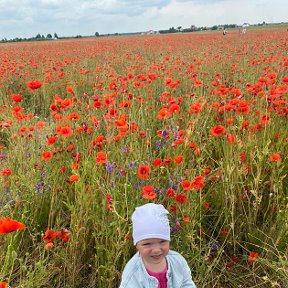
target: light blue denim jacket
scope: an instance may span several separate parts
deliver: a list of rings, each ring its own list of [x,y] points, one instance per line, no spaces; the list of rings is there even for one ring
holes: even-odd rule
[[[122,274],[122,280],[119,288],[158,288],[158,280],[148,274],[145,267],[139,252],[137,252],[129,261],[126,265],[124,270]],[[168,265],[167,278],[167,288],[197,288],[192,280],[191,271],[185,259],[177,251],[170,250],[166,257]]]

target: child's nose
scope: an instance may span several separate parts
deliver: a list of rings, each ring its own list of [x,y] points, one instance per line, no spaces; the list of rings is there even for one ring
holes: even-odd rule
[[[153,246],[152,251],[155,252],[162,250],[161,249],[160,245],[157,245],[157,244]]]

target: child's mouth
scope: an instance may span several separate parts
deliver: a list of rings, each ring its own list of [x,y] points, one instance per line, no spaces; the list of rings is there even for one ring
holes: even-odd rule
[[[152,258],[157,260],[158,259],[161,257],[161,253],[160,255],[155,255],[151,256]]]

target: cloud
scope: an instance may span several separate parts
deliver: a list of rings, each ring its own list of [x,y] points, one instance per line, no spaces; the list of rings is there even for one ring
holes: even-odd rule
[[[158,30],[181,26],[185,28],[192,25],[201,26],[210,26],[218,24],[242,24],[245,22],[254,23],[287,21],[288,2],[285,0],[274,0],[273,1],[264,0],[150,0],[0,0],[0,39],[4,37],[10,38],[19,37],[31,37],[39,34],[56,33],[63,36],[88,35],[93,35],[97,31],[101,34],[105,33],[146,31],[151,29]]]

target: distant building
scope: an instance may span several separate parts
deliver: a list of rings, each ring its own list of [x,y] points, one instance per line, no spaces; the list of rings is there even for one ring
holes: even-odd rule
[[[150,31],[143,32],[140,34],[145,35],[158,34],[159,34],[159,31],[149,30]]]

